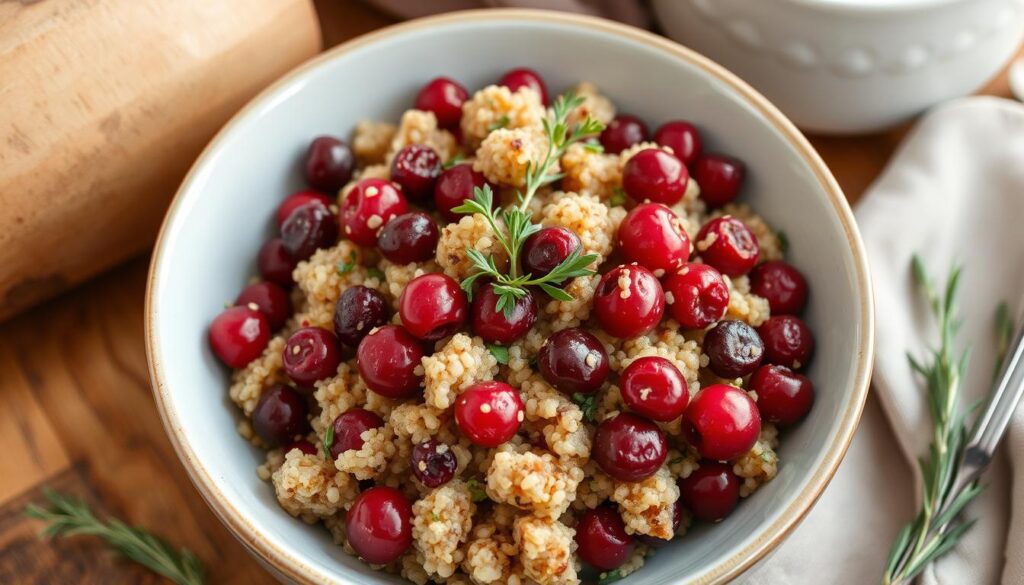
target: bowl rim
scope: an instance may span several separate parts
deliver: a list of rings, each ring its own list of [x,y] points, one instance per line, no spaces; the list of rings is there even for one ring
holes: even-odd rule
[[[156,404],[169,439],[195,487],[219,519],[243,545],[281,575],[303,585],[326,583],[353,583],[348,577],[326,574],[272,542],[216,488],[209,471],[202,466],[178,422],[178,417],[168,400],[169,393],[157,355],[156,318],[153,301],[167,231],[176,218],[184,196],[203,167],[236,125],[318,66],[361,47],[398,35],[458,22],[527,21],[583,28],[634,41],[697,67],[728,86],[770,122],[811,168],[839,219],[853,257],[862,314],[859,325],[860,343],[856,351],[857,364],[850,395],[842,413],[838,433],[805,487],[773,523],[763,527],[758,537],[723,561],[689,578],[688,583],[725,583],[740,575],[780,544],[805,517],[833,477],[850,444],[861,417],[868,392],[874,356],[874,319],[873,296],[865,249],[848,203],[835,178],[806,138],[774,105],[735,75],[695,51],[647,31],[601,18],[544,10],[522,9],[480,9],[446,13],[387,26],[354,38],[324,52],[290,71],[251,99],[217,133],[194,162],[172,200],[155,243],[148,274],[144,313],[145,347]]]

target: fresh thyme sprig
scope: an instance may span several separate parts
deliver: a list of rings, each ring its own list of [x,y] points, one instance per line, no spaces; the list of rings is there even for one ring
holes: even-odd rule
[[[200,561],[192,552],[184,548],[175,551],[169,544],[140,528],[132,527],[116,519],[110,518],[104,522],[95,517],[87,504],[47,489],[43,493],[52,505],[49,509],[31,503],[24,512],[29,516],[49,523],[42,531],[40,537],[51,538],[61,536],[88,535],[100,537],[118,552],[133,561],[165,577],[178,585],[203,585],[205,581]]]

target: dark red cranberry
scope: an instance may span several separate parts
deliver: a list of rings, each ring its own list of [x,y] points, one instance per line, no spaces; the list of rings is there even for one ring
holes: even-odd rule
[[[436,341],[455,333],[465,324],[468,314],[468,304],[465,294],[454,279],[442,273],[428,273],[415,278],[406,285],[401,294],[399,301],[399,312],[404,326],[415,337],[428,341]]]
[[[316,382],[334,376],[341,361],[341,355],[337,337],[330,331],[317,327],[306,327],[298,330],[289,338],[283,351],[283,365],[285,371],[291,379],[301,386],[310,387]]]
[[[672,205],[680,201],[686,192],[689,176],[686,166],[676,157],[660,149],[652,148],[642,150],[629,159],[624,166],[622,179],[623,189],[634,201],[643,202],[647,201]]]
[[[338,236],[338,229],[337,220],[332,212],[321,201],[312,201],[295,208],[288,217],[281,228],[281,233],[284,249],[293,260],[300,261],[308,259],[317,249],[331,247],[336,243]]]
[[[680,416],[685,410],[689,400],[689,390],[685,379],[678,369],[667,359],[655,356],[637,358],[627,366],[620,375],[620,390],[623,400],[632,411],[656,421],[670,421]]]
[[[400,558],[412,545],[412,509],[405,495],[398,489],[382,486],[368,488],[358,496],[346,514],[346,536],[348,542],[360,558],[373,565],[385,565]]]
[[[525,335],[537,320],[537,304],[532,294],[516,299],[511,311],[497,310],[498,296],[494,291],[492,286],[488,284],[480,287],[473,300],[471,310],[472,315],[471,324],[473,333],[481,337],[485,342],[506,345],[510,344]]]
[[[771,314],[776,315],[800,313],[806,304],[808,293],[808,286],[804,277],[795,267],[782,261],[767,261],[755,267],[750,274],[750,280],[751,292],[766,299],[769,303]]]
[[[443,171],[435,184],[434,193],[435,206],[445,220],[449,222],[458,222],[462,214],[454,212],[451,209],[461,206],[466,200],[474,200],[474,189],[489,185],[483,174],[473,170],[470,164],[457,164]],[[496,209],[499,202],[495,193],[493,204]],[[493,192],[495,187],[491,186]]]
[[[424,262],[434,257],[440,233],[436,222],[427,214],[423,212],[408,212],[389,221],[377,235],[377,245],[382,254],[389,260],[397,264],[408,264],[414,262]]]
[[[678,534],[683,521],[684,512],[681,500],[677,500],[673,505],[673,518],[672,527],[673,535]],[[671,541],[649,535],[643,535],[639,534],[635,536],[638,541],[651,548],[659,548],[664,546]]]
[[[539,352],[537,364],[540,372],[546,381],[557,389],[569,395],[576,393],[590,394],[600,389],[609,376],[609,361],[605,348],[595,336],[579,328],[569,328],[553,333],[544,343]]]
[[[599,139],[606,153],[617,154],[637,144],[648,140],[649,131],[645,123],[638,117],[627,114],[619,114],[610,122],[601,133]]]
[[[235,302],[235,306],[243,306],[261,311],[267,318],[271,329],[276,330],[283,326],[292,312],[291,302],[288,294],[279,284],[267,281],[250,284],[240,293]]]
[[[319,455],[315,445],[309,441],[304,439],[300,439],[285,445],[282,450],[285,455],[294,449],[298,449],[303,455]]]
[[[355,166],[355,156],[348,144],[341,140],[330,136],[319,136],[312,141],[305,156],[304,169],[307,182],[313,188],[326,192],[336,192],[350,180]]]
[[[369,389],[387,398],[406,398],[415,394],[420,388],[423,379],[422,360],[424,353],[419,341],[401,326],[385,325],[371,332],[360,342],[357,352],[357,363],[359,372]]]
[[[283,385],[275,385],[262,393],[252,413],[252,422],[255,433],[270,446],[288,443],[309,433],[308,410],[305,398],[294,389]]]
[[[419,110],[433,112],[437,118],[439,125],[444,128],[451,129],[459,126],[462,114],[462,106],[469,97],[468,91],[458,83],[448,78],[438,77],[427,83],[418,94],[415,101],[415,108]]]
[[[727,311],[730,295],[729,289],[721,275],[715,268],[705,264],[688,264],[671,274],[663,282],[670,316],[686,328],[703,328],[721,319]],[[671,293],[671,302],[668,298]]]
[[[680,496],[686,508],[698,519],[711,522],[715,522],[725,518],[735,509],[739,499],[740,480],[733,472],[732,465],[710,461],[702,461],[700,467],[680,482]]]
[[[629,559],[635,546],[634,537],[626,532],[625,525],[618,511],[610,506],[603,506],[584,512],[577,523],[575,538],[578,545],[577,553],[588,564],[602,571],[610,571],[616,569]]]
[[[294,283],[292,276],[296,263],[288,253],[281,238],[272,238],[264,243],[260,249],[257,258],[257,265],[259,273],[265,280],[274,282],[286,289],[290,289]]]
[[[362,340],[372,329],[385,325],[389,320],[388,302],[379,291],[365,286],[354,286],[346,289],[337,302],[333,321],[335,333],[342,344],[352,347],[357,347]]]
[[[736,387],[724,384],[713,384],[702,389],[695,396],[684,414],[683,429],[684,435],[691,445],[695,447],[703,458],[724,461],[736,459],[749,451],[757,441],[761,426],[761,419],[756,405],[746,392]]]
[[[718,323],[706,333],[702,347],[709,360],[709,366],[714,373],[722,378],[733,379],[743,377],[751,373],[759,367],[765,355],[765,346],[757,331],[747,323],[736,320],[726,320]]]
[[[581,241],[575,233],[564,227],[556,226],[543,228],[528,238],[524,243],[520,253],[521,262],[524,274],[529,274],[534,278],[539,278],[547,275],[574,251],[582,246]],[[566,286],[572,279],[566,279],[560,286]]]
[[[379,415],[363,408],[353,408],[338,415],[333,422],[332,426],[334,431],[333,440],[330,446],[331,459],[336,460],[339,455],[350,450],[358,450],[362,448],[365,442],[362,435],[365,431],[384,427],[384,422]]]
[[[478,382],[469,387],[455,400],[455,420],[462,433],[474,444],[487,448],[494,448],[508,441],[517,433],[524,416],[524,407],[518,391],[507,384],[497,381]]]
[[[426,487],[435,488],[444,484],[454,478],[458,464],[455,454],[448,445],[432,439],[414,446],[411,455],[412,471],[416,478]]]
[[[331,201],[325,194],[312,190],[304,190],[293,193],[284,199],[278,208],[276,215],[276,219],[279,230],[291,213],[297,208],[307,203],[314,201],[319,201],[325,206],[330,207]]]
[[[694,166],[693,176],[700,187],[700,197],[712,208],[720,207],[732,202],[737,198],[745,177],[745,166],[740,160],[723,155],[715,154],[707,154],[699,158]]]
[[[654,136],[654,141],[662,146],[666,146],[672,149],[674,155],[684,162],[688,167],[692,166],[702,152],[702,142],[699,131],[696,127],[686,121],[669,121],[658,128]]]
[[[665,437],[659,428],[649,420],[630,413],[621,413],[603,421],[598,426],[595,434],[592,455],[603,471],[612,477],[621,481],[636,482],[651,476],[661,467],[667,455],[667,449]]]
[[[442,161],[438,153],[428,146],[420,144],[412,144],[405,147],[396,154],[391,164],[391,180],[400,186],[404,195],[409,199],[418,202],[427,201],[432,195],[435,182],[442,172]]]
[[[662,203],[646,203],[639,205],[629,212],[620,225],[618,232],[619,247],[627,261],[636,262],[658,275],[674,271],[682,267],[689,257],[691,250],[690,240],[676,214]]]
[[[549,100],[546,85],[543,80],[537,72],[528,68],[518,68],[506,72],[499,81],[499,85],[505,86],[513,93],[522,87],[527,87],[537,92],[541,99],[542,104],[546,106],[549,105]]]
[[[759,244],[757,238],[743,222],[731,216],[726,215],[709,221],[702,228],[698,234],[696,244],[697,252],[706,263],[716,268],[723,274],[731,276],[739,276],[745,274],[755,266],[759,257]]]
[[[613,336],[625,339],[637,337],[651,331],[660,321],[665,311],[665,300],[663,291],[658,280],[647,268],[634,264],[617,266],[602,277],[597,288],[594,301],[594,309],[598,322],[603,330]]]
[[[371,247],[376,245],[378,231],[393,218],[405,213],[407,208],[406,199],[393,183],[383,179],[367,178],[359,181],[344,197],[340,214],[340,220],[345,236],[360,246]]]
[[[765,351],[764,362],[771,364],[783,365],[798,371],[807,365],[812,355],[815,343],[813,335],[804,322],[795,316],[787,315],[781,315],[770,318],[758,328],[758,332],[763,340]]]
[[[748,387],[758,395],[757,405],[762,419],[782,425],[791,425],[802,419],[810,410],[814,401],[814,390],[812,382],[805,376],[794,372],[785,366],[767,365],[758,369],[752,376]]]
[[[268,319],[262,312],[246,307],[237,306],[226,309],[214,318],[210,326],[208,337],[212,350],[222,362],[233,368],[241,368],[262,354],[269,341],[271,328]]]

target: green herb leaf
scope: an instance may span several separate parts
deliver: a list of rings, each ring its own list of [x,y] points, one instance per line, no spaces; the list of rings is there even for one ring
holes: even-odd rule
[[[618,569],[613,571],[605,572],[600,574],[598,582],[598,585],[605,585],[622,579],[623,577]]]
[[[594,418],[597,406],[596,395],[579,393],[574,393],[571,397],[572,401],[581,409],[584,419],[589,422],[594,422]]]
[[[487,344],[487,347],[490,352],[495,358],[499,364],[508,365],[509,361],[509,350],[507,347],[495,344]]]
[[[491,132],[498,129],[506,128],[510,124],[510,119],[508,115],[503,115],[488,127],[488,131]]]
[[[335,436],[335,430],[333,425],[329,425],[325,431],[322,443],[325,457],[330,460],[331,458],[331,449],[333,445]]]
[[[350,272],[354,269],[357,264],[357,258],[354,253],[349,256],[348,261],[339,262],[336,266],[338,276],[346,274]]]
[[[465,160],[465,156],[461,153],[457,153],[442,165],[443,169],[447,170],[459,164]]]
[[[777,239],[778,238],[782,254],[784,255],[789,252],[790,244],[787,233],[784,231],[780,230],[776,232]]]
[[[375,267],[372,267],[367,269],[368,276],[382,280],[386,277],[383,271]]]
[[[598,142],[593,141],[589,141],[584,144],[584,148],[589,152],[594,153],[601,154],[605,152],[603,145]]]
[[[479,502],[486,500],[488,497],[484,489],[480,480],[474,477],[467,480],[467,486],[470,492],[472,501]]]
[[[544,283],[539,283],[538,286],[548,295],[558,301],[572,301],[573,297],[563,290],[554,286]]]
[[[620,206],[624,206],[627,200],[627,197],[622,187],[616,187],[613,189],[613,193],[609,201],[609,205],[613,207]]]
[[[1014,324],[1010,314],[1010,309],[1006,302],[1001,302],[997,308],[995,317],[996,360],[993,376],[993,383],[1000,372],[1003,362],[1008,351],[1013,338],[1014,330]]]
[[[431,514],[431,518],[433,522],[437,522],[441,520],[440,519],[439,515],[435,512],[432,511]]]

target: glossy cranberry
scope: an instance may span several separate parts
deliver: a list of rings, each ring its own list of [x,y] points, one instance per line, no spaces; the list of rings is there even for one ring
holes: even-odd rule
[[[631,264],[616,267],[602,277],[595,292],[594,309],[598,322],[603,330],[610,335],[624,339],[637,337],[651,331],[660,321],[665,311],[665,297],[658,279],[647,269],[639,265]]]
[[[413,475],[426,487],[434,488],[449,482],[455,475],[458,464],[455,454],[448,445],[432,439],[415,445],[412,450],[411,459]]]
[[[284,249],[293,260],[297,262],[308,259],[317,249],[331,247],[336,243],[338,236],[338,229],[337,220],[332,212],[321,201],[311,201],[300,206],[293,210],[281,227],[281,237]]]
[[[333,322],[335,333],[341,343],[351,347],[357,347],[364,337],[373,329],[387,324],[389,320],[388,302],[379,291],[361,285],[347,288],[342,294],[336,305]]]
[[[507,87],[511,92],[515,92],[522,87],[527,87],[534,90],[540,95],[541,101],[545,106],[549,105],[549,99],[546,85],[543,80],[537,72],[528,68],[518,68],[506,72],[499,81],[499,85]]]
[[[365,431],[384,427],[384,422],[379,415],[363,408],[353,408],[338,415],[332,423],[334,432],[333,441],[330,446],[331,459],[336,460],[339,455],[350,450],[358,450],[362,448],[365,442],[362,435]]]
[[[345,236],[360,246],[371,247],[376,245],[378,231],[393,218],[405,213],[407,208],[406,199],[393,183],[384,179],[368,178],[359,181],[344,197],[340,213],[340,220]]]
[[[377,236],[377,245],[382,254],[390,261],[402,265],[414,262],[423,262],[434,258],[440,233],[436,221],[424,212],[410,212],[398,216],[387,223]]]
[[[241,368],[262,354],[269,341],[271,328],[268,319],[262,312],[246,307],[237,306],[226,309],[216,316],[212,322],[208,334],[209,342],[213,351],[222,362],[233,368]]]
[[[654,141],[661,146],[667,146],[673,150],[673,154],[689,167],[693,165],[702,152],[702,142],[699,131],[696,127],[686,121],[669,121],[657,129],[654,135]]]
[[[708,154],[700,157],[694,166],[693,175],[700,188],[700,197],[712,208],[720,207],[732,202],[736,199],[743,184],[745,176],[745,166],[740,160],[723,155],[715,154]]]
[[[416,394],[422,383],[423,377],[421,363],[424,352],[418,340],[401,327],[393,325],[385,325],[371,332],[361,341],[357,350],[357,363],[359,372],[369,389],[387,398],[406,398]]]
[[[318,451],[315,445],[309,441],[304,439],[300,439],[287,444],[283,447],[282,451],[285,455],[294,449],[298,449],[303,455],[318,455]]]
[[[459,126],[462,114],[463,103],[469,98],[469,92],[462,86],[449,78],[439,77],[432,80],[424,86],[416,97],[415,108],[419,110],[433,112],[437,118],[439,126],[450,129]]]
[[[518,391],[507,384],[497,381],[478,382],[469,387],[455,400],[455,420],[462,433],[474,444],[487,448],[494,448],[508,441],[517,433],[524,416],[524,407]]]
[[[629,559],[635,546],[634,537],[627,533],[622,518],[616,509],[610,506],[602,506],[584,512],[577,523],[575,538],[578,545],[577,553],[588,564],[602,571],[610,571],[616,569]]]
[[[568,328],[554,333],[545,341],[539,352],[537,363],[539,370],[546,381],[557,389],[568,395],[576,393],[590,394],[600,389],[609,376],[609,361],[605,348],[595,336],[579,328]]]
[[[626,193],[637,202],[647,201],[672,205],[681,200],[686,191],[689,178],[687,169],[680,159],[660,149],[651,148],[640,151],[628,160],[623,169],[622,185]]]
[[[810,359],[815,345],[813,334],[803,321],[792,315],[781,315],[770,318],[758,328],[758,332],[763,340],[765,351],[764,362],[771,364],[783,365],[798,371],[806,366]]]
[[[601,133],[599,139],[606,153],[617,154],[637,144],[648,140],[649,131],[645,123],[638,117],[627,114],[620,114],[615,117],[605,128]]]
[[[472,302],[471,313],[471,325],[473,333],[481,337],[485,342],[506,345],[510,344],[525,335],[537,320],[537,304],[532,294],[517,299],[510,313],[496,309],[498,298],[491,285],[485,285],[480,287]]]
[[[266,281],[251,284],[241,291],[235,302],[235,306],[243,306],[260,311],[266,316],[271,329],[276,330],[283,326],[292,312],[291,302],[288,293],[279,285],[272,282]]]
[[[775,315],[792,314],[797,314],[802,311],[806,304],[808,293],[808,286],[804,277],[795,267],[782,261],[767,261],[755,267],[750,274],[750,280],[751,292],[766,299],[769,303],[771,314]]]
[[[318,201],[329,208],[331,201],[325,194],[312,190],[304,190],[293,193],[284,199],[278,208],[276,215],[276,219],[279,230],[293,211],[300,206],[313,201]]]
[[[668,360],[662,357],[648,356],[636,359],[625,368],[620,376],[620,390],[623,400],[632,411],[656,421],[670,421],[682,415],[689,401],[689,390],[685,379],[678,369]]]
[[[292,273],[296,264],[285,248],[282,238],[272,238],[264,243],[260,249],[257,258],[257,267],[260,274],[265,280],[273,282],[289,290],[293,285]]]
[[[594,438],[592,455],[603,471],[612,477],[621,481],[636,482],[651,476],[661,467],[667,455],[667,448],[664,435],[654,423],[642,417],[628,413],[620,413],[611,418],[604,420],[598,425]]]
[[[709,359],[709,367],[717,375],[723,378],[732,379],[743,377],[751,373],[759,367],[765,355],[765,346],[757,331],[747,323],[736,320],[726,320],[718,323],[706,332],[704,339],[703,348]]]
[[[667,305],[670,316],[686,328],[704,328],[721,319],[727,311],[730,295],[729,289],[721,275],[715,268],[705,264],[687,264],[681,269],[670,274],[663,282],[667,301],[670,293],[672,301]]]
[[[746,392],[736,387],[724,384],[714,384],[705,387],[696,394],[684,414],[683,429],[684,435],[691,445],[695,447],[703,458],[724,461],[736,459],[749,451],[757,441],[761,426],[761,419],[756,405]]]
[[[698,469],[680,482],[680,496],[686,508],[698,519],[711,522],[716,522],[728,516],[735,508],[738,502],[740,482],[729,464],[709,461],[703,461]]]
[[[522,267],[524,274],[529,274],[534,278],[539,278],[547,275],[574,251],[582,246],[581,241],[575,233],[563,226],[545,227],[529,237],[524,243],[520,253]],[[566,286],[572,279],[568,279],[560,285]]]
[[[672,527],[673,535],[678,534],[683,521],[684,513],[683,506],[681,500],[677,500],[673,505],[673,520]],[[649,547],[656,548],[663,547],[671,541],[649,535],[636,534],[635,536],[638,541]]]
[[[346,514],[346,539],[358,556],[368,563],[375,565],[385,565],[400,558],[412,545],[412,509],[405,495],[398,489],[382,486],[368,488],[358,496]]]
[[[716,268],[723,274],[731,276],[740,276],[747,273],[756,265],[759,255],[759,244],[757,238],[742,221],[728,215],[710,220],[704,225],[698,234],[696,244],[697,252],[706,263]]]
[[[619,247],[627,261],[636,262],[658,275],[674,271],[682,267],[689,257],[691,250],[690,240],[676,214],[662,203],[646,203],[639,205],[629,212],[620,225],[618,232]]]
[[[814,390],[812,382],[806,376],[796,373],[784,366],[766,365],[758,369],[751,377],[748,387],[758,395],[757,405],[762,419],[782,425],[791,425],[802,419],[810,410],[814,401]]]
[[[334,376],[341,361],[341,355],[337,337],[330,331],[317,327],[306,327],[298,330],[289,338],[283,351],[283,365],[285,371],[291,379],[301,386],[310,387],[316,382]]]
[[[442,273],[428,273],[415,278],[406,285],[399,298],[399,312],[404,326],[415,337],[428,341],[436,341],[455,333],[465,324],[468,314],[468,304],[465,294],[454,279]]]
[[[350,180],[355,166],[355,156],[348,144],[341,140],[330,136],[321,136],[314,139],[309,146],[305,156],[304,165],[305,176],[308,184],[315,189],[326,192],[336,192]]]
[[[308,409],[305,398],[294,389],[283,385],[275,385],[262,393],[252,413],[253,430],[263,441],[272,446],[290,442],[309,433],[310,427],[307,417]]]
[[[442,161],[438,153],[428,146],[420,144],[412,144],[405,147],[396,154],[391,164],[391,180],[400,186],[404,195],[410,200],[421,202],[428,200],[432,195],[435,183],[442,171]]]
[[[435,206],[445,220],[449,222],[458,222],[462,215],[451,210],[462,205],[467,199],[471,201],[474,197],[474,188],[481,188],[489,184],[482,173],[473,170],[470,164],[457,164],[443,171],[435,184],[434,193]],[[496,194],[494,200],[494,207],[498,206],[498,199]],[[493,185],[491,191],[495,191]]]

